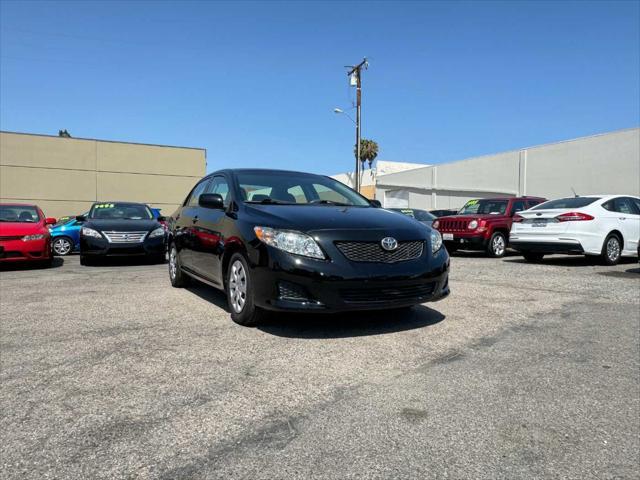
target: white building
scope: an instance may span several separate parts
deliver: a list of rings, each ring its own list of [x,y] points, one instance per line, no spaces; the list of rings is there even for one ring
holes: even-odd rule
[[[579,194],[597,194],[602,193],[640,195],[640,127],[624,130],[463,160],[450,163],[420,167],[394,173],[383,174],[379,172],[375,179],[375,198],[382,202],[385,207],[407,207],[429,209],[460,208],[466,201],[476,198],[527,195],[555,198],[572,195],[572,188]]]
[[[375,162],[375,168],[364,170],[361,175],[361,193],[369,198],[373,199],[376,191],[376,180],[378,176],[401,172],[418,168],[428,167],[430,165],[404,162],[397,162],[380,160]],[[348,172],[331,176],[333,178],[353,188],[354,184],[355,172]]]

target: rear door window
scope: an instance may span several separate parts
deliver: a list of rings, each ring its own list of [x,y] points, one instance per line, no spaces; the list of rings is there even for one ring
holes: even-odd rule
[[[521,200],[518,200],[513,202],[511,210],[511,214],[514,214],[518,212],[522,211],[526,209],[525,202]]]

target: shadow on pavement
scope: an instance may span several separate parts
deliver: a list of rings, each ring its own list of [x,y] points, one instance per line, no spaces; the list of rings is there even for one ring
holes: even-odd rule
[[[88,268],[103,267],[120,267],[146,265],[159,265],[166,264],[166,258],[164,261],[160,262],[152,258],[148,258],[143,256],[123,256],[121,257],[113,257],[95,258],[90,265],[84,265]]]
[[[601,265],[598,257],[593,256],[575,255],[577,256],[568,255],[566,256],[561,256],[545,257],[539,262],[536,264],[569,267],[575,267],[596,266]],[[629,257],[620,258],[620,265],[635,263],[637,259]],[[521,257],[518,258],[504,259],[505,262],[518,263],[522,263],[526,264],[530,263],[525,260]]]
[[[195,280],[192,280],[190,285],[183,289],[199,297],[204,300],[213,304],[228,313],[229,312],[226,293],[218,289]]]
[[[48,269],[53,268],[57,268],[61,267],[64,263],[64,259],[61,257],[54,257],[51,265],[46,265],[38,261],[22,262],[0,262],[0,271],[38,270]]]
[[[256,328],[270,334],[282,337],[307,339],[340,338],[379,335],[404,331],[431,326],[444,320],[445,316],[439,312],[422,305],[410,309],[390,310],[384,310],[368,312],[354,312],[334,314],[290,314],[274,313],[271,318]]]

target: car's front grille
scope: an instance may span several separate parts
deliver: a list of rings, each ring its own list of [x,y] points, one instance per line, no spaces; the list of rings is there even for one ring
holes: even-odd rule
[[[448,232],[453,231],[463,231],[467,230],[469,220],[442,219],[438,220],[438,231],[446,231]]]
[[[4,241],[21,240],[22,238],[22,236],[0,236],[0,241]]]
[[[392,263],[410,260],[420,257],[423,251],[424,241],[413,241],[399,242],[397,249],[390,251],[384,250],[379,242],[362,242],[340,241],[335,243],[336,246],[347,259],[356,262]]]
[[[434,283],[427,283],[427,284],[393,287],[387,287],[381,286],[341,289],[339,293],[345,303],[376,306],[382,304],[404,303],[414,301],[419,302],[427,299],[432,295],[434,288]]]
[[[143,242],[145,237],[147,233],[146,231],[133,231],[129,232],[111,231],[102,231],[104,235],[110,243],[139,243]]]

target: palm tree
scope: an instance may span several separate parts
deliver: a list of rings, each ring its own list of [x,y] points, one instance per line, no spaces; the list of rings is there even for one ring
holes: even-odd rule
[[[366,139],[361,139],[360,146],[360,160],[364,163],[366,160],[369,164],[369,168],[371,168],[373,162],[378,154],[378,145],[375,141]],[[357,159],[357,144],[354,149],[354,154]]]

